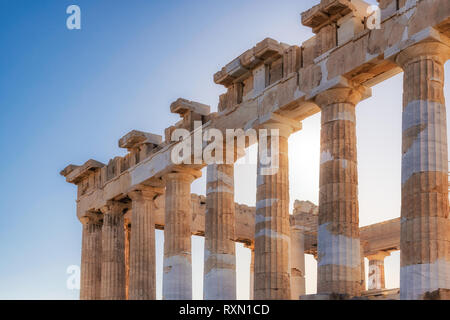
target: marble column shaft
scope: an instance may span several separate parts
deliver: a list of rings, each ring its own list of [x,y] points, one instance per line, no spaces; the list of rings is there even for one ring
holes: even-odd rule
[[[154,198],[158,193],[153,187],[147,187],[143,189],[131,192],[129,196],[132,200],[131,225],[130,256],[129,300],[156,300],[156,276],[155,247],[155,226],[154,217],[155,211]]]
[[[397,57],[397,61],[404,71],[404,82],[402,128],[402,194],[401,217],[401,237],[400,246],[401,254],[400,293],[401,299],[421,299],[425,293],[440,289],[450,289],[450,231],[448,185],[448,154],[446,112],[444,93],[444,62],[450,58],[450,47],[437,42],[425,42],[411,47],[401,52]]]
[[[80,284],[80,300],[99,300],[101,297],[101,280],[102,258],[101,260],[102,252],[102,223],[99,214],[90,213],[90,214],[82,219],[83,226],[82,241],[81,267]]]
[[[260,141],[260,151],[258,155],[256,208],[255,235],[255,264],[254,287],[254,299],[259,300],[289,300],[291,296],[290,279],[290,234],[289,211],[289,173],[288,150],[288,138],[292,131],[291,127],[282,123],[273,123],[262,126],[268,130],[269,137],[266,150],[262,150]],[[265,151],[273,157],[272,153],[272,140],[270,136],[272,129],[279,129],[278,145],[279,167],[274,174],[263,175],[264,165],[261,160],[261,151]]]
[[[251,252],[250,269],[250,291],[249,298],[250,300],[254,300],[254,272],[255,254],[253,246],[251,249],[250,247]]]
[[[365,257],[364,252],[365,252],[363,243],[360,243],[360,257],[361,261],[360,266],[361,274],[360,281],[361,289],[361,293],[365,291],[366,291],[366,278],[365,261]]]
[[[101,286],[101,299],[106,300],[125,300],[125,286],[126,282],[125,275],[125,254],[124,213],[126,210],[126,205],[117,201],[108,201],[108,203],[102,210],[104,214],[102,233],[102,263]]]
[[[191,253],[191,225],[192,221],[191,188],[191,184],[195,178],[193,174],[186,172],[176,172],[165,175],[166,188],[165,197],[164,257],[163,270],[163,299],[168,300],[188,300],[192,299],[192,276]]]
[[[296,226],[291,226],[291,231],[290,236],[291,240],[290,244],[291,270],[291,300],[299,300],[300,295],[305,295],[305,265],[304,242],[304,233],[302,227]]]
[[[351,88],[335,88],[319,94],[315,101],[321,108],[321,147],[319,197],[318,258],[318,277],[317,292],[325,294],[337,293],[353,296],[359,296],[361,292],[361,270],[358,201],[358,189],[355,106],[362,96],[360,92]]]
[[[125,254],[125,288],[126,288],[125,293],[126,298],[124,299],[128,300],[129,298],[129,292],[130,282],[129,284],[130,276],[130,248],[131,232],[130,221],[127,221],[127,219],[125,216],[124,223],[124,228],[125,244],[124,242],[125,248],[124,250]]]
[[[236,272],[235,239],[235,214],[234,191],[234,164],[210,164],[207,168],[205,231],[204,266],[204,300],[236,300]]]
[[[388,252],[379,252],[379,253],[367,256],[369,262],[368,289],[371,290],[380,290],[385,289],[385,279],[384,260],[386,256],[390,256]]]

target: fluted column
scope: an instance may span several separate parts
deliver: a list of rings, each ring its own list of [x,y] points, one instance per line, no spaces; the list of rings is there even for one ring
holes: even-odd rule
[[[117,201],[108,201],[107,205],[102,210],[104,217],[102,231],[102,263],[101,286],[101,299],[106,300],[125,300],[125,256],[124,245],[125,241],[124,228],[124,213],[126,210],[126,205]]]
[[[300,295],[305,295],[305,265],[304,242],[304,235],[303,230],[301,226],[292,225],[290,232],[291,245],[290,249],[291,267],[291,300],[299,300]]]
[[[288,156],[288,137],[294,131],[294,127],[288,124],[280,122],[264,124],[261,129],[267,129],[268,137],[265,151],[262,147],[261,132],[260,133],[257,175],[257,187],[255,233],[255,265],[254,298],[258,300],[267,300],[280,299],[289,300],[291,296],[290,279],[290,234],[289,211],[289,179]],[[274,160],[278,156],[278,168],[272,172],[269,168],[272,164],[266,165],[260,156],[265,153]],[[278,139],[272,139],[271,137],[274,132],[279,132]],[[278,143],[278,151],[277,149],[274,144]]]
[[[190,187],[193,180],[201,175],[198,171],[187,171],[181,172],[176,172],[168,174],[164,177],[166,185],[165,202],[164,252],[163,275],[163,299],[170,300],[188,300],[192,299],[192,276],[191,253],[191,232],[192,212]]]
[[[129,294],[130,266],[130,248],[131,232],[130,221],[125,216],[124,221],[124,225],[125,247],[125,280],[126,278],[125,285],[125,299],[128,300],[129,298]]]
[[[251,252],[250,269],[250,291],[249,298],[250,300],[254,300],[254,271],[255,255],[254,248],[252,247],[250,248]]]
[[[81,264],[80,287],[80,300],[99,300],[101,297],[101,276],[102,262],[101,258],[102,250],[102,227],[101,214],[91,213],[82,218],[81,221],[83,225],[82,243]]]
[[[448,185],[448,157],[446,111],[444,93],[444,63],[450,56],[450,50],[448,46],[435,42],[427,42],[412,46],[399,54],[397,61],[404,71],[404,82],[402,128],[402,194],[401,217],[401,254],[400,293],[401,299],[421,299],[425,293],[440,289],[450,289],[450,231]]]
[[[321,148],[319,193],[318,242],[318,275],[317,292],[325,294],[335,293],[356,296],[360,295],[361,289],[361,270],[358,203],[358,186],[357,167],[355,106],[362,96],[360,92],[351,88],[334,88],[321,93],[315,99],[321,110]]]
[[[154,199],[162,190],[149,187],[145,187],[140,190],[134,191],[128,194],[132,201],[131,224],[130,257],[129,292],[129,300],[156,300],[156,273],[155,250],[155,227],[154,216],[155,212]]]
[[[204,266],[204,300],[236,300],[236,274],[235,237],[235,214],[234,191],[234,164],[212,164],[207,167],[205,231]]]
[[[369,263],[368,287],[369,290],[380,290],[385,289],[385,278],[384,261],[385,257],[391,254],[387,252],[381,251],[377,253],[367,256]]]
[[[360,281],[361,287],[361,293],[365,291],[366,291],[366,279],[365,260],[365,252],[364,248],[366,244],[362,242],[360,244],[360,257],[361,261],[360,265],[361,275],[361,283]]]

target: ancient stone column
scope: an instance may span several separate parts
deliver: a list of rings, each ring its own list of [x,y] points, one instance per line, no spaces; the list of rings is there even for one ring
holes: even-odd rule
[[[187,170],[182,172],[176,172],[168,174],[164,177],[166,185],[165,202],[164,252],[163,275],[163,299],[168,300],[188,300],[192,299],[192,276],[191,253],[191,229],[192,215],[190,186],[193,180],[198,177],[200,173],[194,170],[190,171]]]
[[[124,213],[126,210],[126,205],[117,201],[108,201],[107,205],[101,209],[104,214],[102,233],[102,254],[101,289],[101,299],[106,300],[125,300],[125,258],[124,245],[125,241],[124,228]]]
[[[369,263],[368,287],[369,290],[380,290],[385,289],[385,280],[384,261],[385,257],[391,254],[387,252],[381,251],[377,253],[367,256]]]
[[[444,63],[450,56],[450,50],[448,46],[435,42],[425,42],[411,47],[401,52],[397,57],[397,61],[404,71],[403,115],[402,124],[402,194],[401,217],[401,254],[400,293],[401,299],[421,299],[425,293],[439,289],[450,289],[450,231],[448,185],[448,158],[446,112],[444,93]]]
[[[321,93],[315,99],[321,110],[321,149],[319,194],[318,241],[318,275],[317,292],[323,294],[347,294],[351,296],[359,296],[361,291],[361,270],[358,203],[358,186],[357,167],[355,106],[362,96],[360,92],[351,88],[334,88]]]
[[[361,274],[360,281],[361,289],[361,293],[365,291],[366,291],[366,279],[365,260],[365,252],[364,248],[366,244],[362,242],[360,242],[360,260],[361,258],[360,266]]]
[[[204,300],[236,300],[236,274],[235,237],[235,215],[234,192],[234,164],[212,164],[207,167],[205,231],[204,266]]]
[[[254,269],[255,255],[254,248],[250,248],[251,250],[250,270],[250,291],[249,298],[250,300],[254,300]]]
[[[163,191],[150,187],[145,187],[140,190],[129,193],[129,196],[132,200],[131,225],[132,229],[130,243],[130,263],[129,286],[129,300],[156,300],[156,277],[155,246],[154,199],[157,194]]]
[[[124,249],[125,255],[125,280],[126,278],[125,285],[125,299],[128,300],[129,298],[129,289],[130,267],[130,248],[131,232],[131,228],[129,218],[128,220],[125,214],[124,219],[124,228],[125,244],[124,242],[125,251]]]
[[[80,287],[80,300],[99,300],[101,297],[101,276],[102,262],[101,258],[102,252],[102,223],[100,214],[92,213],[91,212],[80,220],[83,224],[82,243],[81,264]]]
[[[303,230],[301,226],[291,225],[290,236],[291,240],[290,245],[291,273],[291,300],[299,300],[300,295],[305,295],[305,265],[304,242],[304,235]]]
[[[291,125],[280,122],[264,124],[259,131],[259,148],[257,174],[257,186],[255,232],[255,265],[254,298],[258,300],[269,300],[280,299],[289,300],[291,296],[290,279],[290,234],[289,211],[289,179],[288,156],[288,137],[294,130]],[[272,164],[265,164],[264,154],[268,154],[273,163],[278,156],[278,168],[271,168]],[[265,142],[261,140],[261,129],[266,129],[269,137]],[[275,132],[278,132],[278,139],[272,139],[271,136],[276,137]],[[267,141],[265,151],[263,145]]]

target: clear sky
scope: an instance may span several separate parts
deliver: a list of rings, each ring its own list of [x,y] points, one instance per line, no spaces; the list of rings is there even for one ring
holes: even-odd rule
[[[79,291],[66,289],[67,266],[80,264],[81,226],[76,217],[76,188],[58,174],[68,163],[81,164],[91,158],[106,163],[115,156],[126,154],[116,145],[119,138],[134,129],[161,134],[179,118],[168,111],[170,103],[181,97],[211,105],[214,112],[223,88],[213,83],[211,76],[224,65],[266,37],[297,45],[311,36],[310,30],[300,25],[300,13],[318,2],[293,0],[165,1],[135,0],[131,1],[81,0],[0,0],[0,147],[2,151],[0,161],[0,299],[78,299]],[[400,216],[401,104],[402,76],[398,75],[373,89],[373,97],[361,103],[357,109],[357,119],[360,209],[361,226]],[[304,120],[304,129],[289,139],[291,202],[296,199],[318,201],[320,114]],[[250,205],[255,203],[256,167],[247,165],[236,165],[236,201]],[[193,236],[194,298],[202,297],[203,239]],[[238,297],[247,298],[249,251],[238,246]],[[386,278],[388,287],[399,287],[399,257],[397,253],[386,259]],[[71,4],[80,5],[82,14],[82,29],[69,31],[66,27],[66,8]],[[307,256],[307,292],[315,291],[315,261]],[[157,232],[158,297],[161,296],[162,232]],[[203,177],[193,183],[192,192],[205,194],[205,181]],[[450,85],[448,81],[445,88],[449,100]],[[445,78],[450,78],[448,65]]]

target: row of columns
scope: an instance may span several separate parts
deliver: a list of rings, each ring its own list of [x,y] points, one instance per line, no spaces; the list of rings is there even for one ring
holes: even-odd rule
[[[404,77],[402,157],[401,252],[401,276],[400,291],[401,299],[421,299],[425,293],[442,288],[450,289],[450,230],[448,188],[448,157],[445,101],[443,89],[444,81],[444,64],[450,57],[450,47],[437,42],[425,42],[408,48],[399,54],[395,61],[404,69]],[[359,283],[361,266],[358,212],[358,189],[355,123],[355,106],[361,99],[360,91],[354,87],[332,89],[318,95],[316,101],[322,112],[320,186],[319,203],[318,264],[318,293],[339,293],[354,296],[360,295],[362,287]],[[380,276],[376,287],[384,287],[384,270],[381,266],[381,260],[371,259],[371,266]]]
[[[129,195],[133,202],[132,220],[136,226],[131,234],[130,248],[134,248],[130,253],[130,268],[127,298],[131,300],[156,300],[156,285],[154,268],[155,264],[154,238],[155,232],[152,212],[154,208],[153,200],[159,192],[151,188],[143,191],[135,191]],[[83,231],[82,258],[81,299],[120,299],[124,295],[121,282],[123,278],[121,268],[121,260],[115,261],[115,268],[108,270],[111,266],[107,262],[101,260],[102,242],[102,226],[98,217],[92,215],[84,220]],[[226,235],[228,231],[235,228],[231,225],[221,229],[225,245],[220,245],[220,236],[214,241],[215,249],[212,244],[214,231],[205,236],[205,267],[204,300],[221,299],[236,299],[236,294],[234,242],[232,237]],[[291,268],[290,278],[291,290],[291,298],[296,299],[305,293],[304,233],[301,227],[293,225],[290,232],[291,244],[290,258]],[[368,256],[369,264],[368,290],[377,290],[385,288],[384,271],[384,258],[390,254],[386,252],[379,252]],[[165,281],[164,299],[188,299],[192,291],[190,276],[181,278],[181,285],[173,290],[179,295],[175,297],[170,295],[171,274]],[[254,248],[250,247],[251,251],[250,278],[250,299],[253,300],[254,280]],[[117,279],[114,283],[109,282],[101,287],[102,267],[104,272],[117,275],[107,279]],[[185,275],[191,272],[190,262],[182,265],[185,269],[180,275]],[[216,253],[214,257],[210,262],[211,252],[220,252],[220,247],[227,248],[229,253]],[[168,266],[174,255],[168,254],[164,265]],[[116,251],[106,256],[122,256],[121,252]],[[211,270],[219,270],[219,275],[210,274]],[[124,209],[123,203],[116,212]],[[120,220],[116,230],[120,232]],[[112,239],[120,239],[120,234]],[[102,297],[101,288],[105,295]],[[220,270],[227,270],[221,274]],[[185,296],[180,298],[182,292]],[[114,246],[118,244],[113,241]]]
[[[403,51],[396,60],[404,70],[404,86],[402,168],[401,249],[401,299],[418,299],[427,291],[450,287],[450,230],[448,194],[448,159],[445,103],[443,90],[445,61],[450,57],[450,48],[436,42],[417,44]],[[355,106],[363,98],[364,88],[353,84],[330,89],[317,95],[315,101],[321,109],[320,163],[317,290],[321,295],[334,293],[359,296],[364,289],[362,248],[360,244]],[[258,158],[254,254],[252,250],[252,292],[255,299],[297,299],[304,291],[304,265],[302,230],[290,229],[289,216],[289,180],[288,137],[299,128],[290,120],[278,117],[260,126],[270,134],[264,153],[279,152],[278,169],[271,174],[264,174],[267,164]],[[207,197],[205,223],[205,240],[204,299],[236,299],[236,274],[234,206],[234,173],[232,164],[215,164],[207,167]],[[123,212],[127,209],[123,203],[110,201],[103,210],[103,226],[95,216],[85,218],[83,230],[82,277],[81,298],[125,299],[125,287]],[[190,184],[201,175],[199,171],[188,168],[165,175],[165,227],[163,289],[163,299],[192,299],[191,237],[191,207]],[[132,206],[130,252],[129,299],[155,299],[155,273],[153,199],[162,190],[148,189],[131,192]],[[369,281],[369,287],[384,288],[384,268],[376,258],[370,260],[369,272],[376,270],[377,277],[374,286]],[[278,137],[278,149],[274,149],[270,137],[275,131]]]
[[[103,224],[99,216],[93,213],[83,221],[83,233],[81,299],[115,299],[146,300],[155,299],[155,261],[154,200],[163,190],[145,186],[142,190],[133,191],[128,195],[131,200],[131,234],[129,248],[129,268],[128,295],[126,291],[124,214],[129,208],[128,204],[117,201],[111,201],[102,209]],[[289,263],[291,241],[288,208],[289,204],[287,158],[287,134],[280,144],[281,154],[279,174],[271,176],[263,176],[265,183],[259,183],[259,200],[256,231],[258,235],[252,249],[251,278],[251,297],[263,297],[267,292],[274,299],[284,297],[291,298],[290,277],[292,271],[295,284],[294,296],[298,297],[304,293],[304,273],[303,236],[300,230],[291,230],[294,235],[292,247],[296,253],[292,256],[294,260],[292,270]],[[236,263],[235,250],[234,165],[208,165],[207,172],[207,197],[205,221],[205,238],[204,299],[236,299]],[[191,233],[190,226],[192,220],[190,184],[202,173],[194,170],[171,173],[165,176],[165,231],[163,273],[163,299],[192,299]],[[262,259],[255,261],[255,252],[262,252]],[[278,267],[274,272],[270,271],[274,264]],[[265,280],[258,285],[258,277]]]

